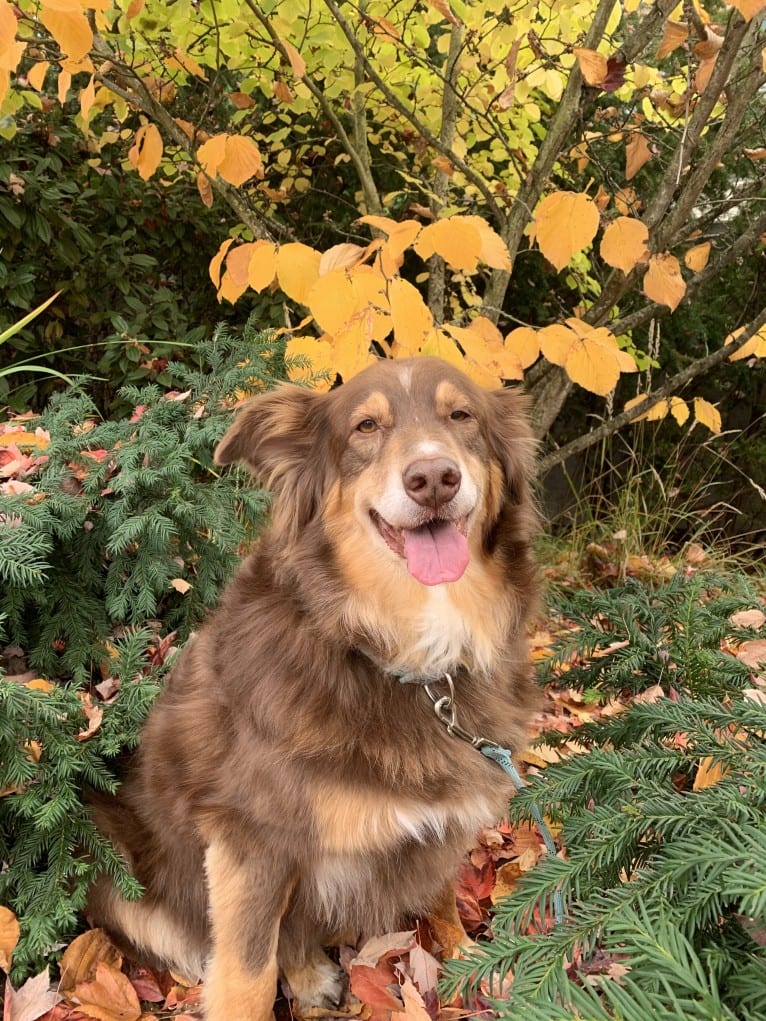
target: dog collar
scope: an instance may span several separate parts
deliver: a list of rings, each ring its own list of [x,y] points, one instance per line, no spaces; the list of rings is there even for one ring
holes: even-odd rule
[[[396,678],[401,684],[410,684],[429,685],[441,680],[445,675],[445,669],[430,672],[404,667],[393,667],[383,662],[369,647],[357,644],[356,649],[386,675]],[[450,669],[450,673],[456,673],[460,668],[456,666]]]

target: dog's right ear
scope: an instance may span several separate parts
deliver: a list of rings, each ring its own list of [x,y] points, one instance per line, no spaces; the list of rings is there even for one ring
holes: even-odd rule
[[[328,482],[330,463],[327,447],[327,434],[325,410],[326,395],[290,384],[283,384],[273,390],[254,397],[246,403],[216,448],[214,456],[216,464],[225,465],[240,461],[246,464],[257,481],[275,493],[273,524],[284,531],[286,540],[296,537],[318,511]]]

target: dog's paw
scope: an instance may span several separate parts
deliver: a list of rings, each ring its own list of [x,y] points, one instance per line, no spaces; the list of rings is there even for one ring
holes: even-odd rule
[[[346,987],[346,980],[344,971],[327,957],[319,960],[308,962],[301,968],[289,971],[286,976],[295,1002],[295,1013],[301,1017],[321,1015],[321,1010],[337,1010],[345,999]]]

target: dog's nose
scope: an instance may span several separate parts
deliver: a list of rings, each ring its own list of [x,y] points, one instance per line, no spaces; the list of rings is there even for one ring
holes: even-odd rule
[[[402,477],[405,490],[410,497],[421,506],[430,506],[435,508],[449,502],[458,492],[461,482],[461,474],[457,464],[445,457],[429,459],[423,459],[412,462],[404,471]]]

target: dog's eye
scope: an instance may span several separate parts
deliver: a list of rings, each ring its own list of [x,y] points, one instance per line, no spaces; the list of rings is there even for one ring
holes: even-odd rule
[[[359,422],[356,428],[357,431],[364,434],[370,434],[376,431],[378,427],[376,421],[370,418],[365,418]]]
[[[464,410],[460,409],[455,409],[449,416],[451,420],[456,421],[461,421],[469,419],[471,417],[469,413]]]

